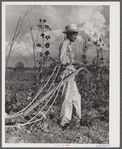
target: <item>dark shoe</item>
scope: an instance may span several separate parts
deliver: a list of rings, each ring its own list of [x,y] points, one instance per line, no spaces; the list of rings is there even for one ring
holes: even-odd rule
[[[63,126],[62,127],[63,132],[65,130],[71,130],[72,129],[71,124],[67,123]]]

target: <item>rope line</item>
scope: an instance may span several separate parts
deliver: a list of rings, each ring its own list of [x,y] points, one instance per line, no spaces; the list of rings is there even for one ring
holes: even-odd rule
[[[10,125],[4,127],[20,127],[28,124],[35,123],[41,120],[47,113],[50,109],[54,103],[58,95],[60,89],[62,85],[75,75],[80,71],[84,69],[85,70],[89,73],[89,71],[85,68],[79,68],[77,71],[71,74],[67,77],[64,79],[62,79],[58,85],[55,90],[54,90],[52,95],[44,106],[32,119],[27,122],[22,124],[20,123],[16,125],[12,126],[11,125],[9,126]],[[49,108],[46,112],[41,118],[34,121],[32,121],[44,108],[48,103],[50,99],[51,101],[51,99],[55,93],[57,90],[57,93],[52,104],[51,104]]]
[[[21,126],[24,126],[28,124],[35,123],[43,119],[44,117],[48,112],[51,108],[52,107],[57,97],[60,89],[61,88],[62,81],[59,84],[58,87],[56,88],[55,92],[58,90],[58,91],[54,100],[53,103],[50,106],[46,112],[40,119],[37,119],[38,120],[32,121],[44,109],[43,108],[32,119],[25,123],[24,124],[17,124],[17,125],[11,126],[11,125],[5,126],[7,128],[7,127],[11,127],[12,128],[12,127],[21,127]],[[49,102],[49,100],[51,100],[51,97],[45,105]],[[54,95],[54,93],[53,94]],[[52,96],[51,96],[52,97]],[[32,122],[31,121],[32,121]]]
[[[44,89],[47,85],[49,82],[51,78],[54,73],[54,72],[58,66],[59,65],[55,66],[55,67],[52,74],[51,75],[47,82],[42,89],[39,89],[37,93],[36,94],[36,95],[32,101],[23,109],[14,114],[9,116],[10,117],[5,117],[8,118],[14,118],[19,116],[23,114],[23,110],[24,112],[35,100]]]
[[[59,84],[51,96],[47,102],[39,112],[30,120],[28,121],[32,121],[36,116],[37,118],[37,115],[39,115],[49,102],[59,87],[61,85]]]
[[[47,93],[51,88],[56,79],[60,69],[61,65],[59,65],[58,70],[53,81],[52,82],[48,90],[47,89]]]
[[[44,89],[46,87],[49,82],[55,71],[58,66],[59,65],[55,66],[55,67],[51,75],[48,80],[44,86]],[[38,90],[37,94],[39,92]]]
[[[43,116],[43,117],[34,121],[30,122],[30,124],[35,123],[41,120],[42,120],[42,118],[46,115],[53,105],[56,100],[58,94],[61,87],[62,86],[60,86],[56,96],[53,102],[50,107],[49,107],[47,111]]]

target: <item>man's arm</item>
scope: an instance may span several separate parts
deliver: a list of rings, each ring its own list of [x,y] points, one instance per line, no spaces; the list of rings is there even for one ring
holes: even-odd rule
[[[69,59],[67,55],[66,57],[67,47],[67,43],[63,42],[65,43],[62,43],[59,47],[59,57],[60,61],[63,65],[67,65],[65,64],[70,63],[70,59]]]

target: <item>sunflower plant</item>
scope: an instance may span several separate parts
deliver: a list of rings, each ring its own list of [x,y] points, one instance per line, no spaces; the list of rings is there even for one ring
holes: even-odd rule
[[[48,25],[46,19],[39,19],[39,23],[37,24],[39,32],[42,32],[38,35],[40,35],[39,38],[41,38],[41,42],[37,42],[37,47],[40,47],[41,51],[40,49],[40,52],[38,52],[40,57],[41,58],[37,61],[39,65],[38,72],[38,80],[42,80],[43,67],[49,60],[50,62],[50,54],[49,47],[50,49],[50,44],[49,42],[51,38],[50,35],[47,35],[46,32],[51,30],[50,26]]]

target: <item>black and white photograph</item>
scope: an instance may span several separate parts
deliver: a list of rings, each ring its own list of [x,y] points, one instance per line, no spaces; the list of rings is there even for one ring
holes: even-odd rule
[[[2,146],[5,147],[119,147],[120,143],[120,118],[119,113],[120,108],[119,69],[119,59],[120,53],[119,40],[119,28],[120,22],[119,13],[119,2],[33,2],[2,2],[2,117]]]

